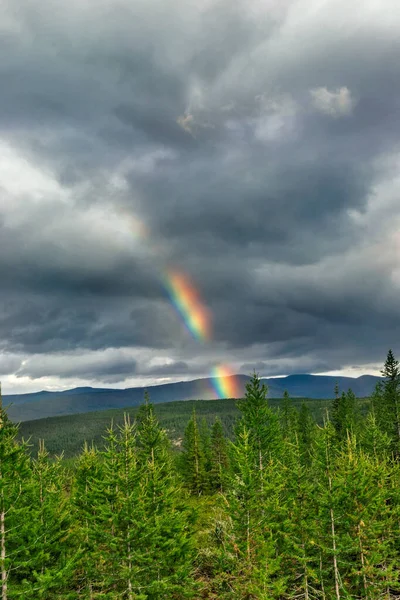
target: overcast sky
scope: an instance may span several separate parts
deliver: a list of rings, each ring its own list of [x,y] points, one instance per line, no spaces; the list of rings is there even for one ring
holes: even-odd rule
[[[263,376],[301,372],[377,373],[390,346],[400,355],[400,16],[397,0],[329,0],[68,0],[0,0],[0,374],[4,393],[67,388],[83,385],[123,387],[206,376],[219,361],[245,374],[256,368]],[[192,338],[169,299],[161,277],[167,266],[181,271],[193,282],[212,317],[212,340],[203,343]]]

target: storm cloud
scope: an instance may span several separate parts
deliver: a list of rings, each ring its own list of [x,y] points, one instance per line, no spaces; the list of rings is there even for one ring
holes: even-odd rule
[[[389,347],[400,354],[396,331],[400,322],[399,294],[400,282],[400,21],[395,0],[357,1],[350,12],[345,0],[238,0],[205,0],[197,4],[176,0],[105,0],[79,0],[56,6],[49,0],[0,0],[0,372],[5,393],[87,384],[124,386],[208,375],[214,363],[224,362],[243,374],[255,368],[267,376],[300,372],[377,372]],[[164,276],[170,267],[182,271],[192,281],[212,316],[212,338],[206,343],[193,340],[169,299]]]

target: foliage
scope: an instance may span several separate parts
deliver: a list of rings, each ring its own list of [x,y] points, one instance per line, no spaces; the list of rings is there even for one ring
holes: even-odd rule
[[[279,403],[270,400],[260,378],[254,372],[241,401],[185,402],[153,407],[147,394],[139,410],[122,414],[116,412],[102,439],[98,434],[106,414],[86,416],[85,435],[76,433],[82,418],[45,421],[46,428],[65,422],[77,435],[75,441],[87,439],[74,462],[49,454],[43,441],[33,450],[21,438],[31,425],[19,428],[9,421],[0,401],[0,556],[1,600],[42,598],[46,600],[182,600],[187,598],[233,600],[368,600],[393,599],[400,596],[400,473],[398,425],[399,366],[391,351],[384,366],[385,379],[369,401],[359,401],[351,391],[340,394],[337,388],[332,401],[321,403],[286,397]],[[44,431],[40,423],[30,431]]]

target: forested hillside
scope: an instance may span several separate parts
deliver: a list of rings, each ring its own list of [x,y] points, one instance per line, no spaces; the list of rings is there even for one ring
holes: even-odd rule
[[[400,595],[400,378],[398,363],[390,351],[384,367],[385,382],[378,384],[364,415],[352,390],[337,394],[327,405],[324,417],[318,424],[305,403],[296,406],[287,393],[279,409],[268,402],[266,388],[255,373],[247,385],[245,398],[236,403],[237,416],[229,440],[220,418],[204,419],[197,403],[191,403],[179,453],[171,444],[148,397],[132,419],[129,415],[106,430],[104,448],[85,445],[72,467],[61,458],[52,461],[42,441],[33,457],[3,408],[0,412],[0,562],[2,599],[126,599],[130,600],[233,599],[287,600],[296,598],[329,600],[394,598]]]
[[[106,389],[85,387],[57,392],[45,391],[34,393],[4,396],[4,405],[8,407],[8,416],[15,422],[22,422],[46,418],[101,411],[121,409],[127,410],[141,405],[146,388]],[[293,398],[300,399],[306,397],[312,399],[331,399],[335,382],[342,390],[352,389],[357,397],[365,397],[370,395],[380,378],[369,375],[365,375],[357,378],[301,374],[262,380],[268,387],[269,395],[274,398],[282,398],[286,389]],[[216,397],[216,380],[212,378],[204,378],[195,380],[149,386],[148,390],[151,395],[153,404],[201,399],[210,400]],[[250,381],[248,375],[234,375],[227,378],[233,382],[236,387],[236,398],[244,395],[246,382]]]
[[[40,439],[43,439],[51,456],[64,452],[64,457],[70,458],[79,454],[86,441],[90,446],[93,442],[98,448],[103,448],[105,443],[104,434],[106,429],[112,421],[116,427],[122,424],[126,414],[133,420],[139,410],[138,406],[129,408],[95,412],[42,419],[24,422],[19,425],[19,439],[29,439],[31,451],[36,448]],[[188,421],[194,408],[199,419],[204,418],[210,428],[214,422],[216,417],[220,419],[226,436],[231,439],[233,435],[235,423],[240,414],[237,404],[237,400],[230,399],[222,400],[205,400],[170,402],[154,405],[154,412],[174,447],[179,447]],[[313,417],[318,423],[322,424],[326,410],[331,404],[331,400],[299,399],[292,399],[293,407],[299,410],[304,402]],[[357,399],[360,409],[365,414],[370,403],[369,399]],[[268,400],[271,407],[278,410],[282,405],[283,400],[274,398]]]

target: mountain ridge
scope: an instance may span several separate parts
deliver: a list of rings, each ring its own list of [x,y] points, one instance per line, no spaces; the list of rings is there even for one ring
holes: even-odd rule
[[[183,400],[214,400],[217,396],[214,386],[215,378],[202,378],[194,380],[121,389],[107,388],[79,387],[57,392],[44,390],[39,392],[3,396],[4,406],[8,407],[8,413],[11,419],[18,422],[49,417],[136,406],[143,401],[144,391],[148,390],[153,404]],[[300,374],[295,374],[284,377],[261,379],[269,387],[269,398],[281,398],[286,389],[293,398],[328,399],[333,397],[336,383],[341,391],[347,391],[350,387],[358,397],[365,397],[370,395],[381,377],[365,374],[356,378],[339,376]],[[245,392],[245,385],[250,378],[246,375],[236,375],[241,398]]]

